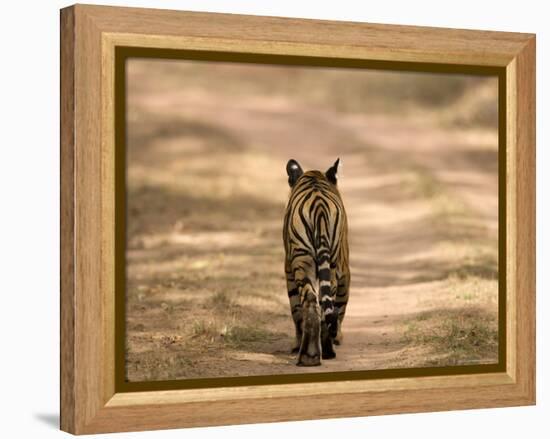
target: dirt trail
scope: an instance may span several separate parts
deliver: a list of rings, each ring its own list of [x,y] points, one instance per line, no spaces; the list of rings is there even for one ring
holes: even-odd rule
[[[236,100],[201,90],[152,95],[144,91],[129,94],[135,113],[130,114],[129,203],[128,379],[132,380],[356,370],[433,365],[488,363],[496,361],[496,344],[480,352],[444,351],[436,331],[447,330],[458,340],[470,340],[486,321],[493,339],[497,306],[496,253],[497,220],[496,133],[440,127],[430,115],[408,116],[338,114],[277,96]],[[337,357],[318,368],[297,369],[288,350],[293,333],[284,284],[282,264],[281,220],[288,191],[284,169],[287,159],[296,158],[306,169],[326,169],[339,155],[343,162],[340,188],[349,217],[352,288],[344,326],[344,343],[337,348]],[[212,113],[220,116],[213,124]]]

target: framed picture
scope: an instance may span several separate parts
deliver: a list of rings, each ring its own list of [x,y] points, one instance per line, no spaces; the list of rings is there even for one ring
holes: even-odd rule
[[[61,429],[76,434],[522,405],[535,403],[535,36],[524,34],[78,5],[61,10]]]

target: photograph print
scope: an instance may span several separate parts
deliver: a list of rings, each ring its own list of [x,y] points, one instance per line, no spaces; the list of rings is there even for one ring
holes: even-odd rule
[[[127,383],[365,371],[408,370],[495,365],[499,363],[499,284],[499,141],[499,77],[487,74],[404,70],[162,58],[136,56],[125,59],[125,204],[124,378]]]

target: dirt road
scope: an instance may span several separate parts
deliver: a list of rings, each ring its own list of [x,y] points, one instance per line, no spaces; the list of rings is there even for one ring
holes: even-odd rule
[[[315,108],[289,96],[247,96],[237,99],[201,88],[162,91],[143,85],[145,72],[137,66],[129,73],[139,87],[129,89],[128,214],[127,375],[130,381],[199,377],[252,375],[488,363],[497,360],[497,136],[494,130],[444,126],[432,112],[405,115],[338,113],[331,108]],[[339,182],[349,219],[352,289],[344,326],[344,343],[337,348],[337,357],[318,368],[297,368],[289,351],[293,330],[284,283],[281,225],[288,189],[284,168],[288,158],[296,158],[305,169],[326,169],[339,156],[344,166]]]

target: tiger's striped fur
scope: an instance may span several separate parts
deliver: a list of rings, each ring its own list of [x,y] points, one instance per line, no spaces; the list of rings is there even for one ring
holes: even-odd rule
[[[285,270],[290,306],[296,332],[296,341],[292,352],[298,352],[297,364],[307,366],[321,365],[321,358],[330,359],[336,356],[332,343],[338,344],[342,341],[341,327],[348,301],[350,281],[347,219],[345,209],[337,187],[338,160],[325,174],[319,171],[309,171],[304,173],[297,161],[291,159],[286,166],[291,192],[284,219],[283,236],[285,251]]]

